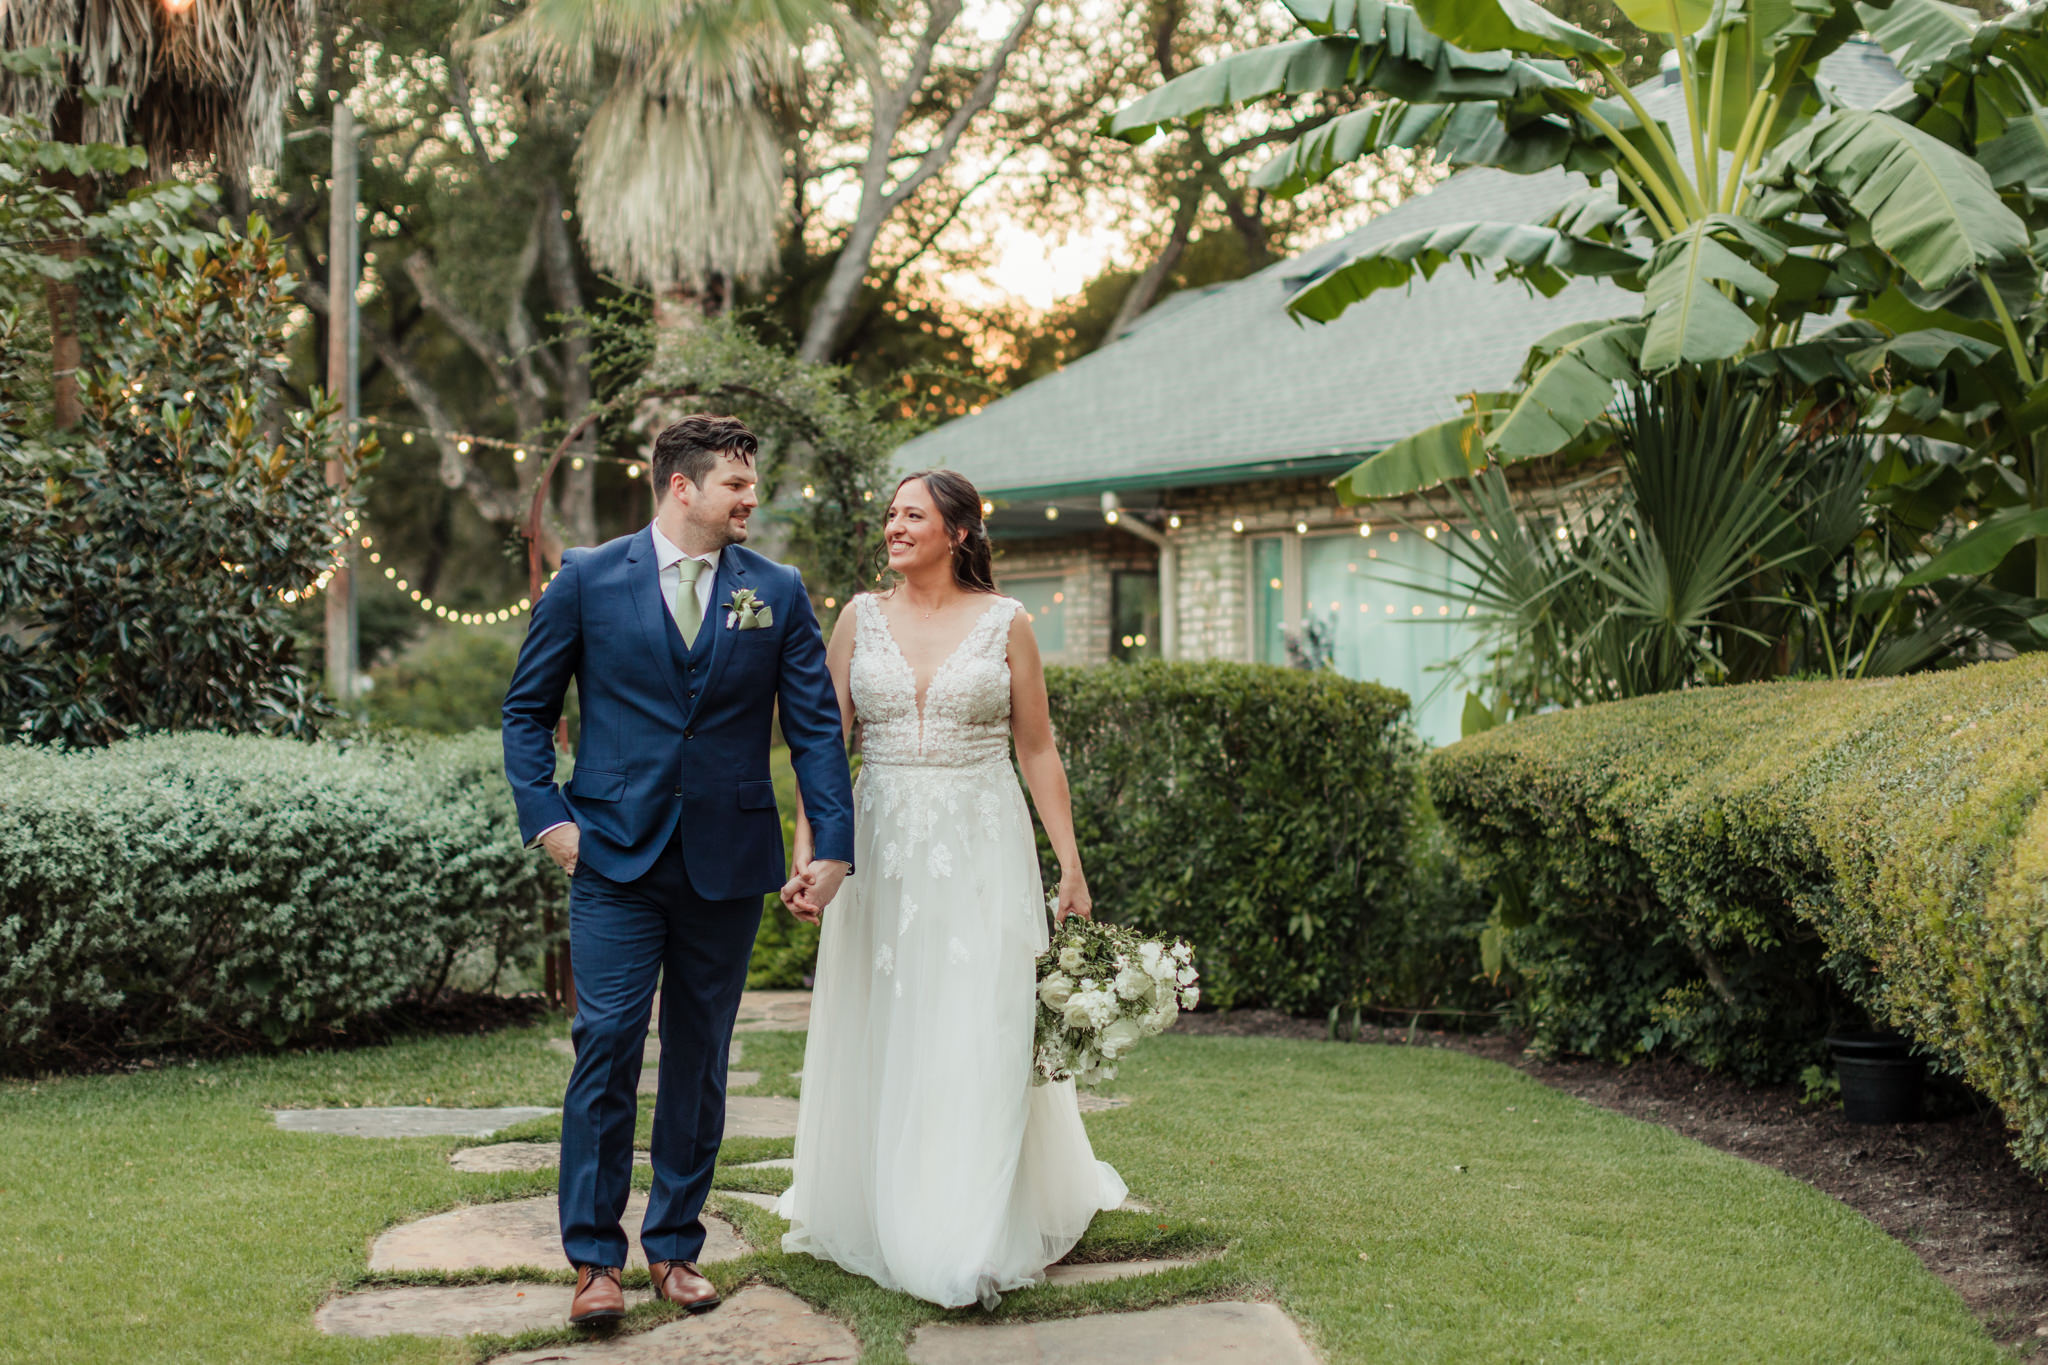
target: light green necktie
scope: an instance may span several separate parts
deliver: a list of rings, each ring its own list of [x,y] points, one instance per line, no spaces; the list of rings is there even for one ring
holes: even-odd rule
[[[693,647],[704,615],[694,584],[707,565],[701,560],[687,557],[677,563],[678,583],[675,618],[687,648]]]

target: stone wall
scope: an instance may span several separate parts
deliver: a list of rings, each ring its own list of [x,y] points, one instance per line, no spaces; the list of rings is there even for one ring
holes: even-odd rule
[[[1157,551],[1132,535],[1099,523],[1085,532],[1055,538],[1035,537],[996,541],[995,572],[999,589],[1014,580],[1058,577],[1063,600],[1055,607],[1063,616],[1064,648],[1045,651],[1048,663],[1087,665],[1107,662],[1110,657],[1112,614],[1112,574],[1126,570],[1157,573]]]

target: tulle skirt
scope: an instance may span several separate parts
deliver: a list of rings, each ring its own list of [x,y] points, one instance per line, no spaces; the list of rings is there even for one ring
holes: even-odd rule
[[[1012,768],[1003,761],[964,768],[868,763],[857,784],[856,870],[825,912],[803,1075],[794,1182],[777,1207],[791,1225],[783,1250],[817,1256],[886,1286],[947,1307],[994,1303],[999,1292],[1033,1284],[1078,1241],[1096,1212],[1122,1203],[1126,1185],[1108,1164],[1095,1161],[1071,1084],[1032,1086],[1036,959],[1047,943],[1046,915],[1030,817]]]

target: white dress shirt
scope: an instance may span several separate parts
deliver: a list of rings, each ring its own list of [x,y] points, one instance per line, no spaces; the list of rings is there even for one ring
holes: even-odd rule
[[[709,612],[715,593],[715,582],[721,552],[716,549],[706,555],[690,556],[667,539],[656,526],[650,527],[657,558],[659,582],[664,603],[672,619],[678,615],[678,590],[681,577],[678,565],[684,558],[697,558],[707,566],[699,573],[695,585],[701,632],[702,623]],[[558,822],[541,831],[527,847],[537,847],[546,834],[568,822]]]

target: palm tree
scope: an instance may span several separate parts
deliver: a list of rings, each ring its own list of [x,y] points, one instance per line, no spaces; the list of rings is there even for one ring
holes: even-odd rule
[[[596,101],[577,156],[578,219],[594,265],[653,290],[658,337],[677,338],[705,316],[723,310],[732,280],[762,275],[774,265],[782,203],[783,149],[770,102],[796,78],[798,45],[809,31],[833,19],[828,0],[530,0],[521,14],[472,42],[472,51],[487,63],[501,61],[593,96]]]
[[[30,68],[0,67],[0,112],[41,124],[55,143],[135,144],[147,152],[149,173],[162,177],[178,162],[212,161],[231,187],[246,186],[249,167],[269,161],[280,141],[284,109],[297,77],[296,47],[313,18],[314,0],[47,0],[34,4],[0,4],[0,52],[43,50],[60,58],[56,74]],[[61,430],[80,418],[75,373],[83,356],[75,324],[76,286],[54,280],[48,287],[54,370],[54,419]],[[95,188],[90,178],[52,170],[50,180],[89,210]],[[75,258],[84,244],[67,241],[56,251]]]

